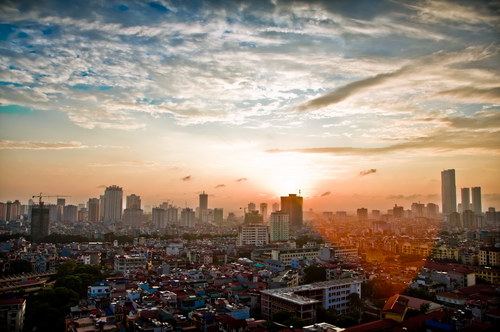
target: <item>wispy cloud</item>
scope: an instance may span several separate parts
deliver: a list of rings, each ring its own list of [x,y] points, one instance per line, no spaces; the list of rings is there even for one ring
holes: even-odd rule
[[[0,149],[3,150],[54,150],[77,149],[82,149],[90,147],[79,142],[75,141],[67,142],[56,142],[34,141],[18,141],[6,140],[0,139]]]
[[[360,177],[361,176],[365,176],[371,174],[373,174],[377,172],[377,169],[367,169],[369,170],[364,170],[359,172]]]
[[[332,192],[328,191],[323,193],[319,196],[322,197],[329,196],[331,193]]]
[[[243,182],[248,180],[249,179],[242,177],[244,178],[239,178],[234,181],[236,182]]]
[[[192,176],[190,175],[184,177],[182,177],[181,180],[184,181],[188,181],[192,180]]]
[[[214,187],[215,189],[227,187],[226,186],[225,184],[219,184]]]

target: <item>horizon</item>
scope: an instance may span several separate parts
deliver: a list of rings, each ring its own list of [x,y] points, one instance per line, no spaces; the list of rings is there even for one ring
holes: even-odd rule
[[[0,6],[0,69],[3,75],[0,84],[0,200],[27,200],[37,193],[73,196],[67,201],[77,204],[102,194],[105,186],[116,184],[124,189],[124,195],[139,194],[144,204],[153,206],[168,200],[179,206],[197,206],[198,194],[204,190],[209,194],[209,206],[236,210],[250,202],[276,202],[281,195],[301,192],[305,200],[304,210],[324,211],[391,208],[395,203],[406,208],[413,202],[441,204],[440,171],[455,168],[457,188],[481,186],[484,209],[500,206],[500,117],[498,20],[494,6],[481,1],[409,3],[404,1],[361,2],[347,6],[339,2],[226,2],[94,2],[85,5],[65,6],[50,0],[40,2],[3,2]]]

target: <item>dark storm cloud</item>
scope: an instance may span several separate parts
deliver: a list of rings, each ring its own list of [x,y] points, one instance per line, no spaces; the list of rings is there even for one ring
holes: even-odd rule
[[[375,169],[367,169],[369,170],[364,170],[360,172],[359,173],[360,176],[364,176],[375,173],[378,171]]]

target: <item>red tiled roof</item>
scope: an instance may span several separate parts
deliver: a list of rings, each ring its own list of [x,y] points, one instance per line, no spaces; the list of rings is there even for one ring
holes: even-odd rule
[[[397,323],[394,321],[390,319],[383,319],[375,321],[355,326],[346,328],[345,332],[371,332],[386,330],[395,327]]]
[[[388,300],[385,304],[382,310],[383,312],[388,311],[398,313],[403,313],[407,307],[409,302],[408,299],[398,294],[397,294],[388,299]]]

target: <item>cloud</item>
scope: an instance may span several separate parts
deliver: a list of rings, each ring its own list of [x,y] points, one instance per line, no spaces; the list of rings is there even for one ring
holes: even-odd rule
[[[242,177],[244,178],[239,178],[234,181],[236,182],[241,182],[246,181],[249,179]]]
[[[378,172],[377,171],[377,169],[367,169],[369,170],[364,170],[359,172],[360,177],[361,176],[364,176]]]
[[[95,188],[101,189],[106,188],[108,187],[105,185],[100,185]]]
[[[288,152],[311,153],[325,153],[337,155],[378,155],[399,152],[410,152],[428,149],[428,150],[444,152],[463,152],[470,148],[478,152],[480,151],[492,153],[500,153],[500,130],[488,131],[454,130],[449,130],[446,128],[437,130],[427,136],[405,139],[400,143],[378,147],[340,147],[336,146],[332,147],[298,148],[286,149],[271,149],[266,151],[272,153]]]
[[[355,81],[335,89],[319,97],[312,99],[295,107],[300,111],[315,110],[339,103],[366,90],[377,87],[381,87],[385,84],[393,83],[390,87],[392,91],[399,92],[407,83],[417,87],[419,82],[425,83],[429,80],[429,76],[439,76],[441,81],[446,81],[447,76],[451,76],[455,75],[455,80],[459,82],[465,79],[470,81],[471,77],[464,75],[465,70],[458,70],[452,66],[475,61],[479,61],[492,56],[498,52],[498,48],[491,45],[487,47],[469,47],[461,51],[449,52],[439,51],[412,61],[391,72],[380,73],[376,75]],[[480,94],[486,95],[497,94],[497,90],[476,89],[475,94]],[[475,93],[468,90],[449,93],[474,94]],[[442,71],[443,74],[436,75],[436,73]]]
[[[379,85],[392,78],[401,75],[406,70],[406,66],[397,71],[388,73],[384,73],[371,77],[356,81],[336,89],[320,97],[311,100],[297,107],[301,111],[321,108],[338,103],[357,93],[367,89],[373,86]]]
[[[123,162],[101,163],[92,163],[87,166],[92,167],[128,167],[147,168],[153,168],[161,166],[162,165],[158,163],[153,161],[123,161]]]
[[[64,142],[57,142],[33,141],[16,141],[0,139],[0,150],[56,150],[75,149],[79,149],[88,148],[88,146],[76,141]]]
[[[445,90],[438,92],[435,96],[441,96],[453,98],[455,100],[459,99],[466,101],[473,101],[489,103],[496,103],[500,102],[500,87],[486,88],[479,88],[467,86],[453,89]]]
[[[329,196],[331,193],[332,192],[328,191],[323,193],[319,196],[322,197]]]
[[[387,199],[396,200],[409,200],[426,199],[431,200],[436,199],[440,196],[436,194],[421,195],[423,194],[412,194],[408,195],[398,194],[396,195],[391,195],[387,197]]]
[[[215,189],[220,188],[226,187],[226,185],[224,184],[219,184],[214,187]]]
[[[189,181],[193,178],[192,177],[191,175],[187,175],[189,176],[182,177],[181,180],[184,181]]]

